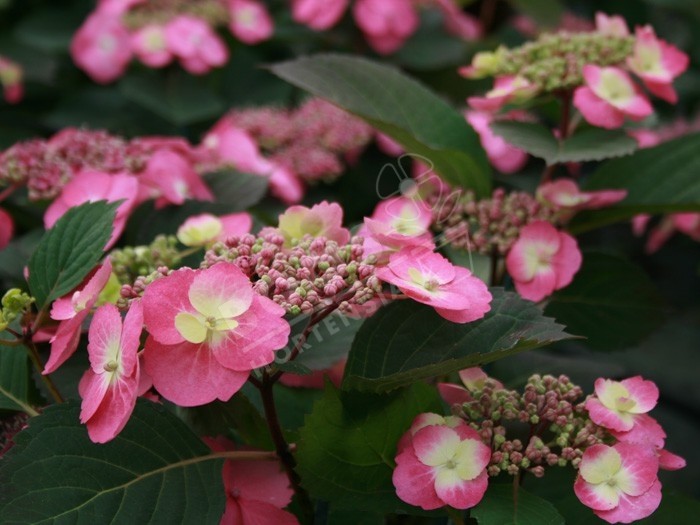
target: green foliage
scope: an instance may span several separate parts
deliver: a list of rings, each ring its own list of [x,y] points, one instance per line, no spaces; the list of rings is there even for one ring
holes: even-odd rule
[[[343,388],[382,392],[410,384],[416,381],[486,363],[572,337],[565,332],[565,327],[544,316],[537,306],[520,298],[517,294],[492,288],[493,299],[491,311],[481,320],[465,324],[454,323],[441,318],[431,307],[410,301],[400,301],[383,308],[363,324],[354,341],[347,363]]]
[[[39,309],[70,291],[81,282],[86,275],[93,269],[101,257],[112,232],[112,226],[118,203],[99,202],[87,203],[70,209],[50,230],[45,233],[29,261],[29,287]]]
[[[23,410],[22,406],[15,401],[31,405],[31,400],[37,398],[36,388],[31,377],[31,369],[26,348],[22,346],[2,346],[0,341],[0,409]]]
[[[509,0],[509,3],[524,14],[531,17],[538,23],[549,28],[554,28],[559,24],[564,13],[564,7],[559,0]]]
[[[622,349],[640,341],[659,326],[664,317],[663,302],[650,278],[640,267],[619,256],[593,252],[584,254],[582,267],[570,285],[554,294],[544,312],[565,324],[573,333],[586,337],[588,345],[594,348],[606,350]]]
[[[548,165],[571,162],[598,161],[632,154],[637,148],[637,142],[623,131],[619,130],[606,130],[598,128],[587,128],[576,133],[563,141],[557,139],[550,130],[539,124],[513,121],[511,122],[496,122],[491,125],[492,131],[509,143],[539,158],[543,158]]]
[[[404,146],[409,153],[423,156],[434,165],[435,171],[452,184],[473,189],[478,195],[486,196],[490,189],[489,168],[475,132],[467,124],[461,115],[436,95],[420,84],[393,68],[363,58],[331,54],[301,58],[272,66],[271,71],[291,83],[331,102],[363,119]]]
[[[224,509],[224,493],[221,476],[222,460],[211,455],[206,445],[193,434],[184,424],[160,405],[140,400],[127,426],[115,439],[104,445],[93,444],[89,439],[85,427],[79,423],[79,404],[71,402],[47,408],[42,415],[31,419],[28,428],[16,436],[15,445],[0,464],[0,521],[4,524],[75,523],[111,523],[115,524],[152,523],[183,523],[218,524]]]
[[[522,489],[517,490],[517,503],[514,498],[514,492],[512,484],[491,484],[488,489],[482,501],[471,511],[471,515],[475,518],[479,525],[564,525],[564,520],[551,503]]]
[[[391,479],[397,443],[402,435],[407,431],[416,415],[423,412],[440,410],[440,403],[435,390],[417,382],[410,387],[387,395],[373,395],[354,392],[349,396],[327,384],[323,397],[314,405],[313,412],[308,416],[302,429],[297,460],[303,486],[315,497],[327,501],[336,509],[361,509],[367,512],[385,513],[412,509],[397,498]]]

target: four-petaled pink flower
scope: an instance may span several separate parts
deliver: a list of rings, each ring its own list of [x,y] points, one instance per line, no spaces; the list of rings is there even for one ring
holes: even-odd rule
[[[341,19],[349,3],[349,0],[292,0],[292,16],[295,21],[305,25],[317,31],[323,31],[331,28]]]
[[[590,124],[608,129],[620,128],[624,123],[626,117],[634,121],[640,121],[652,114],[653,110],[648,99],[625,71],[615,67],[600,67],[591,64],[583,66],[583,74],[586,84],[576,89],[573,100],[573,104]]]
[[[400,196],[381,201],[375,209],[371,217],[364,219],[364,224],[359,233],[365,236],[364,248],[366,256],[383,252],[393,252],[408,246],[421,246],[432,249],[434,245],[429,228],[432,222],[432,213],[429,207],[422,200]]]
[[[522,228],[519,236],[506,257],[506,267],[515,284],[516,291],[524,298],[536,302],[540,301],[555,291],[569,285],[581,265],[582,257],[576,241],[571,235],[559,231],[550,223],[542,221],[535,221]]]
[[[595,17],[596,31],[601,34],[620,37],[624,37],[629,36],[629,29],[624,18],[618,15],[614,15],[610,16],[602,12],[596,12]]]
[[[149,24],[134,32],[131,36],[132,49],[141,62],[150,67],[157,68],[163,67],[172,61],[173,55],[168,48],[165,31],[164,27],[154,24]]]
[[[81,379],[79,389],[82,400],[80,420],[87,425],[88,434],[93,442],[104,443],[114,438],[125,426],[133,410],[139,393],[140,373],[138,351],[143,323],[143,314],[141,301],[133,301],[123,323],[118,309],[113,304],[106,304],[97,309],[91,323],[88,335],[88,351],[90,366]]]
[[[494,88],[483,97],[469,97],[467,100],[468,104],[473,108],[480,111],[495,112],[505,105],[511,103],[521,103],[535,96],[539,89],[533,84],[523,77],[519,76],[502,76],[495,79]]]
[[[481,441],[478,433],[466,424],[460,423],[453,427],[437,424],[429,424],[416,431],[396,457],[396,466],[392,478],[398,497],[407,503],[429,510],[437,509],[446,505],[459,509],[465,509],[473,507],[481,501],[487,488],[488,480],[486,469],[491,457],[491,449]]]
[[[413,246],[405,248],[391,255],[388,266],[377,268],[376,276],[381,280],[396,286],[407,296],[417,301],[434,307],[437,313],[445,319],[458,323],[465,323],[481,319],[489,311],[492,297],[484,283],[465,268],[453,265],[442,256],[426,248]]]
[[[241,236],[250,232],[252,225],[252,216],[246,212],[240,212],[217,217],[213,215],[206,213],[190,217],[178,228],[177,235],[178,240],[184,245],[192,247],[197,246],[206,246],[217,241],[224,242],[227,238],[235,236]]]
[[[467,111],[465,114],[466,119],[478,134],[482,146],[485,150],[491,164],[500,171],[507,174],[515,173],[524,167],[528,160],[528,154],[524,151],[506,142],[502,137],[495,135],[491,129],[490,125],[493,120],[493,116],[490,112],[482,111]],[[509,115],[509,120],[526,120],[527,116],[521,112],[511,112]]]
[[[293,240],[300,240],[306,235],[317,237],[322,236],[329,240],[335,241],[340,245],[346,244],[350,238],[350,232],[342,227],[343,215],[343,209],[336,203],[329,203],[324,201],[310,208],[299,205],[289,207],[279,218],[278,227],[279,233],[285,238],[285,246],[291,247]]]
[[[396,52],[404,43],[418,28],[420,21],[418,14],[413,4],[404,0],[357,0],[353,7],[353,15],[358,27],[364,32],[368,43],[377,53],[387,55]]]
[[[4,249],[10,242],[14,234],[14,222],[10,214],[4,210],[5,209],[0,208],[0,250]]]
[[[249,280],[238,267],[230,263],[222,262],[203,270],[179,269],[147,286],[143,297],[145,324],[149,333],[144,352],[144,368],[152,378],[154,386],[163,397],[181,406],[198,406],[218,399],[226,401],[245,383],[251,370],[272,363],[276,351],[286,345],[291,327],[283,318],[284,310],[269,299],[255,293]]]
[[[118,17],[99,10],[90,15],[74,36],[70,48],[71,55],[76,64],[88,74],[97,83],[108,83],[120,77],[125,71],[132,56],[130,41],[130,34]]]
[[[189,15],[180,15],[168,22],[165,32],[168,49],[179,58],[184,69],[193,74],[204,74],[214,67],[222,66],[228,59],[228,49],[220,38],[204,20]]]
[[[107,283],[112,273],[111,261],[107,258],[101,266],[86,279],[85,285],[70,295],[58,299],[53,303],[50,315],[52,319],[61,321],[54,336],[50,339],[51,345],[51,353],[42,373],[46,374],[52,373],[61,365],[75,352],[80,338],[82,324],[99,298],[100,293]]]
[[[652,381],[644,380],[640,375],[617,382],[613,380],[598,378],[594,383],[596,397],[592,397],[587,400],[585,406],[592,421],[598,425],[608,429],[623,432],[632,430],[635,424],[636,415],[645,414],[654,408],[658,400],[659,390]]]
[[[246,44],[253,45],[269,39],[272,35],[274,30],[274,24],[264,4],[256,0],[228,0],[229,11],[230,15],[230,23],[229,27],[233,35]]]
[[[191,162],[181,153],[168,149],[158,149],[149,159],[144,170],[139,177],[138,181],[141,186],[141,200],[156,198],[156,208],[160,208],[170,204],[180,205],[189,199],[208,201],[214,201],[213,195],[203,180],[194,169]]]
[[[653,94],[671,103],[676,103],[678,98],[675,90],[672,85],[674,79],[680,75],[688,68],[689,60],[687,55],[673,46],[662,40],[657,38],[653,28],[649,26],[636,28],[634,53],[627,60],[627,65],[636,75],[640,77],[649,91]]]
[[[624,199],[627,195],[627,190],[605,190],[590,192],[581,191],[577,183],[570,179],[560,179],[541,185],[537,190],[537,196],[538,200],[543,201],[553,206],[562,211],[572,211],[588,209],[597,209],[610,206]]]
[[[661,485],[657,478],[658,468],[658,459],[650,447],[626,443],[618,443],[613,446],[598,444],[587,448],[583,455],[579,468],[579,473],[574,486],[574,491],[581,502],[592,509],[597,516],[610,523],[628,523],[647,517],[655,511],[661,500]]]

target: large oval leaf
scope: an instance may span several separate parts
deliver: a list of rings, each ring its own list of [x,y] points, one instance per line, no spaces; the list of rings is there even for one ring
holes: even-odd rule
[[[271,67],[272,72],[291,83],[331,102],[365,120],[379,130],[395,139],[410,153],[422,156],[433,163],[435,171],[452,184],[473,189],[478,195],[486,196],[490,189],[490,169],[475,132],[467,124],[464,118],[444,101],[425,87],[394,68],[362,58],[333,54],[322,54],[277,64]]]
[[[416,381],[493,361],[523,351],[573,337],[565,332],[564,326],[557,324],[553,319],[545,317],[536,305],[520,298],[517,294],[493,288],[492,309],[484,319],[472,323],[458,324],[445,320],[428,306],[406,300],[394,303],[382,309],[363,324],[354,340],[346,368],[343,388],[381,392],[400,387]]]
[[[88,438],[86,428],[79,423],[80,406],[74,402],[49,407],[42,415],[31,419],[28,428],[16,436],[15,445],[0,463],[0,524],[37,524],[91,523],[132,524],[179,523],[218,524],[224,509],[224,493],[221,473],[222,459],[215,455],[178,419],[161,406],[147,401],[140,401],[125,429],[112,441],[103,445],[94,444]]]

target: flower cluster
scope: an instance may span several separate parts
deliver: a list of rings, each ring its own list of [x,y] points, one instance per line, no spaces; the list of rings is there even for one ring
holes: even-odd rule
[[[368,44],[379,54],[387,55],[398,51],[417,30],[420,23],[418,8],[423,7],[437,9],[443,14],[445,27],[448,32],[466,40],[474,40],[480,37],[482,32],[478,20],[461,10],[454,0],[354,0],[352,8],[352,16],[357,26],[363,33]],[[327,30],[336,25],[343,16],[351,0],[292,0],[292,15],[294,20],[317,31]]]
[[[494,88],[483,97],[472,97],[467,101],[476,110],[493,112],[508,104],[518,104],[543,93],[555,93],[566,97],[573,92],[573,103],[588,123],[596,126],[611,129],[622,127],[626,118],[638,122],[652,114],[653,109],[647,96],[631,78],[629,72],[633,73],[642,81],[648,92],[670,103],[674,103],[678,100],[673,85],[674,80],[687,69],[689,62],[687,55],[658,37],[651,26],[637,27],[632,36],[623,19],[598,13],[595,31],[576,33],[563,32],[542,35],[535,41],[514,49],[500,48],[493,53],[478,53],[470,66],[461,69],[462,74],[471,78],[496,76]]]
[[[159,68],[178,60],[184,69],[193,74],[203,74],[226,63],[229,57],[228,47],[215,30],[220,26],[226,26],[235,37],[246,44],[256,44],[271,37],[273,30],[273,22],[263,2],[256,0],[159,0],[147,2],[136,0],[107,0],[99,3],[74,36],[71,46],[71,53],[76,64],[96,82],[107,83],[114,81],[124,73],[130,61],[135,57],[148,67]]]
[[[584,399],[582,390],[565,376],[531,376],[522,393],[508,389],[476,368],[459,372],[464,386],[444,383],[437,385],[444,400],[452,406],[453,415],[420,414],[398,444],[394,482],[399,498],[428,510],[448,505],[459,509],[472,507],[480,501],[486,489],[486,477],[505,473],[514,476],[527,472],[542,478],[548,468],[571,466],[579,471],[574,490],[581,501],[609,523],[634,521],[648,516],[658,507],[660,500],[660,485],[657,478],[659,468],[674,470],[686,466],[683,459],[663,449],[665,434],[656,421],[646,414],[656,403],[658,391],[653,383],[637,376],[620,382],[602,379],[597,380],[595,394]]]
[[[6,329],[10,323],[28,311],[34,299],[20,290],[15,288],[7,291],[2,298],[0,305],[0,332]]]
[[[3,95],[6,102],[10,104],[15,104],[21,101],[24,95],[23,80],[23,71],[20,65],[6,57],[0,56],[0,85],[3,89]]]

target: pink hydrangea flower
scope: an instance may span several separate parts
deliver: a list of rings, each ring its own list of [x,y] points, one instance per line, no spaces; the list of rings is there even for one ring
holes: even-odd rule
[[[619,443],[612,446],[598,444],[587,448],[583,455],[579,468],[579,473],[574,486],[575,494],[583,504],[591,508],[598,517],[610,523],[628,523],[647,517],[655,511],[661,501],[661,485],[657,478],[658,468],[658,459],[649,447],[626,443]]]
[[[50,356],[45,366],[43,373],[48,374],[52,373],[70,357],[76,350],[80,337],[82,325],[99,298],[99,294],[106,285],[112,273],[112,266],[108,257],[101,266],[91,275],[87,278],[84,285],[69,296],[57,299],[53,304],[50,314],[52,319],[61,321],[55,333],[51,338],[51,351]]]
[[[19,103],[22,99],[24,94],[23,81],[23,70],[20,65],[4,57],[0,56],[0,85],[3,89],[3,96],[6,102],[10,104],[14,104]]]
[[[392,479],[399,498],[407,503],[429,510],[437,509],[446,505],[459,509],[471,508],[480,502],[487,488],[488,480],[486,469],[491,457],[491,449],[481,441],[478,433],[468,425],[461,423],[452,428],[445,425],[428,424],[414,433],[396,458],[397,465],[393,473]]]
[[[583,75],[587,85],[577,88],[574,94],[573,104],[590,124],[608,129],[613,129],[621,127],[627,117],[634,121],[640,121],[653,113],[653,108],[646,97],[625,71],[615,67],[599,67],[591,64],[583,66]]]
[[[465,40],[471,41],[478,40],[483,34],[483,29],[478,19],[462,10],[458,4],[453,0],[433,0],[436,6],[443,14],[445,28],[448,32]]]
[[[289,207],[284,214],[279,216],[278,229],[285,239],[285,245],[290,246],[293,239],[301,240],[306,234],[316,237],[322,236],[334,241],[341,245],[347,244],[350,239],[350,232],[342,227],[343,215],[343,209],[336,203],[329,203],[324,201],[310,208],[300,205]]]
[[[268,175],[273,171],[274,167],[272,163],[263,157],[257,144],[250,134],[234,125],[229,118],[225,118],[217,123],[205,137],[202,143],[202,148],[213,153],[216,158],[216,162],[230,164],[240,171],[262,175]]]
[[[255,0],[228,0],[230,16],[230,23],[229,27],[233,35],[243,42],[250,45],[256,44],[269,39],[272,35],[274,31],[274,25],[271,17],[264,4]]]
[[[143,324],[143,311],[140,301],[136,301],[131,304],[122,327],[122,320],[118,309],[113,304],[106,304],[97,309],[91,323],[88,335],[88,354],[91,366],[84,374],[79,384],[79,390],[82,400],[80,419],[87,427],[90,439],[97,443],[104,443],[114,438],[125,426],[134,408],[138,394],[140,379],[139,360],[137,356]]]
[[[132,57],[129,32],[117,16],[113,16],[105,12],[97,11],[90,15],[74,36],[70,48],[71,55],[76,64],[82,69],[96,82],[105,84],[114,81],[124,73]]]
[[[156,207],[162,207],[168,204],[182,205],[188,199],[208,201],[214,201],[213,195],[202,179],[197,173],[189,160],[182,154],[169,149],[158,149],[149,159],[144,170],[140,175],[138,180],[141,185],[141,199],[150,198],[156,198]]]
[[[131,36],[132,49],[139,60],[149,67],[158,68],[162,67],[170,63],[174,56],[168,48],[166,37],[165,29],[161,26],[154,24],[149,24],[134,32]]]
[[[458,385],[451,383],[437,383],[438,391],[445,402],[450,405],[458,404],[460,405],[473,399],[471,393],[483,389],[485,383],[489,376],[479,367],[472,367],[460,371],[459,376],[463,386]],[[498,387],[502,388],[504,386],[498,381],[492,379]]]
[[[205,246],[213,243],[217,241],[225,241],[228,237],[241,236],[249,233],[252,227],[252,219],[251,215],[245,212],[240,212],[217,217],[207,213],[190,217],[178,228],[177,235],[178,240],[186,246]]]
[[[652,381],[644,380],[640,375],[617,382],[613,380],[599,378],[594,383],[596,397],[592,397],[587,400],[585,406],[592,421],[598,425],[613,430],[622,432],[632,430],[635,424],[636,415],[648,413],[656,405],[659,395],[659,390]]]
[[[291,502],[293,491],[289,485],[289,479],[281,468],[279,461],[271,459],[269,460],[225,460],[222,474],[226,498],[226,507],[219,525],[260,525],[268,523],[278,525],[298,525],[298,520],[294,515],[282,509]],[[213,451],[219,452],[236,449],[233,443],[224,438],[203,438]]]
[[[181,406],[195,406],[205,404],[217,399],[227,401],[245,383],[251,370],[268,364],[274,360],[275,352],[287,343],[291,326],[283,319],[285,310],[270,300],[255,293],[249,280],[237,266],[222,262],[204,270],[180,269],[154,282],[147,287],[143,297],[145,321],[149,334],[144,353],[144,368],[151,377],[154,386],[163,397]]]
[[[445,426],[452,428],[465,425],[465,421],[456,416],[444,416],[434,413],[421,413],[415,417],[409,429],[400,439],[397,445],[397,452],[402,452],[404,448],[411,444],[413,435],[423,428],[434,425]]]
[[[517,291],[523,298],[536,302],[540,301],[555,291],[569,285],[581,265],[582,257],[576,241],[571,235],[559,231],[550,223],[542,221],[535,221],[522,228],[519,236],[506,257],[506,267],[508,272],[513,279]]]
[[[432,221],[432,213],[429,207],[421,200],[400,196],[381,201],[375,209],[371,217],[365,218],[363,227],[360,233],[365,236],[365,255],[390,251],[396,251],[407,246],[423,246],[432,250],[434,246],[429,228]]]
[[[284,166],[273,163],[273,171],[269,174],[270,188],[270,193],[287,204],[294,204],[300,202],[304,195],[304,186],[300,180],[291,170]]]
[[[110,239],[104,249],[110,249],[122,233],[128,218],[135,204],[138,191],[138,181],[136,177],[126,174],[108,174],[90,171],[84,171],[77,175],[66,184],[59,195],[47,209],[44,215],[44,224],[47,229],[51,228],[70,208],[89,202],[104,200],[111,202],[124,201],[117,209],[114,221],[114,227]]]
[[[0,209],[0,250],[4,249],[10,242],[14,234],[14,222],[11,216],[8,212],[1,208]]]
[[[376,52],[385,55],[393,53],[402,47],[404,43],[418,28],[420,21],[414,5],[406,0],[357,0],[353,7],[353,16],[357,25],[365,34],[367,41]]]
[[[479,135],[481,144],[484,148],[490,162],[495,168],[504,173],[509,174],[515,173],[519,171],[524,167],[528,160],[528,154],[524,151],[509,144],[502,138],[494,134],[490,127],[493,117],[492,113],[484,111],[466,111],[465,116],[469,123]],[[521,118],[512,118],[512,120],[523,120],[524,115],[516,113],[510,115]]]
[[[512,103],[516,104],[521,103],[533,97],[537,94],[538,88],[523,77],[517,76],[503,76],[495,79],[494,88],[483,97],[470,97],[466,100],[470,106],[477,110],[489,112],[495,112],[507,104]]]
[[[624,18],[618,15],[614,15],[610,16],[602,12],[597,12],[595,15],[595,28],[597,32],[606,35],[621,37],[629,36],[630,32],[626,22]]]
[[[603,208],[614,204],[624,199],[627,195],[627,190],[605,190],[590,192],[584,192],[580,190],[576,182],[570,179],[560,179],[541,185],[537,190],[537,198],[561,210],[572,210],[595,209]]]
[[[465,323],[481,319],[489,311],[492,297],[484,283],[465,268],[453,265],[442,256],[426,248],[413,246],[405,248],[391,255],[388,266],[377,268],[376,275],[379,279],[396,286],[407,296],[419,302],[432,306],[440,316],[455,323]]]
[[[180,15],[171,20],[165,28],[166,40],[169,51],[179,58],[183,67],[192,74],[205,74],[214,67],[222,66],[228,59],[228,49],[220,38],[204,20],[186,15]]]
[[[678,98],[672,84],[675,78],[682,74],[688,68],[689,60],[687,55],[675,47],[656,37],[654,29],[650,26],[636,28],[634,53],[627,60],[627,65],[636,75],[640,77],[649,91],[655,95],[671,103],[676,103]]]
[[[317,31],[323,31],[331,28],[341,19],[349,3],[349,0],[292,0],[292,16],[295,21]]]

